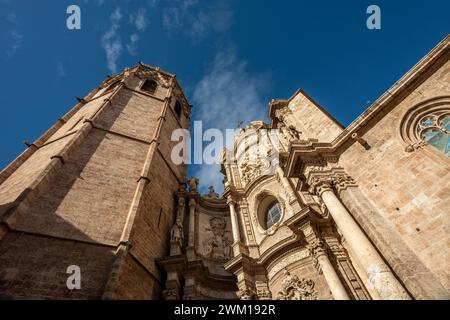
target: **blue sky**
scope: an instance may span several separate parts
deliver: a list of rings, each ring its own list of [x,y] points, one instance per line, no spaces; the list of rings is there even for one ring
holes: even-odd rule
[[[4,167],[25,149],[22,140],[33,141],[74,105],[76,96],[83,96],[102,81],[106,76],[136,63],[141,60],[176,74],[194,108],[192,120],[203,120],[203,127],[234,128],[239,120],[267,119],[267,104],[273,98],[288,98],[300,87],[305,90],[340,121],[346,126],[450,32],[450,2],[446,0],[411,1],[281,1],[231,0],[217,1],[195,0],[120,0],[40,1],[0,0],[0,64],[2,72],[0,103],[1,120],[0,133],[0,167]],[[216,167],[191,167],[190,173],[200,177],[203,191],[211,183],[221,192],[221,178],[213,178]],[[370,30],[366,28],[366,8],[374,3],[381,8],[382,30]],[[81,30],[67,30],[66,25],[66,9],[71,3],[81,7]]]

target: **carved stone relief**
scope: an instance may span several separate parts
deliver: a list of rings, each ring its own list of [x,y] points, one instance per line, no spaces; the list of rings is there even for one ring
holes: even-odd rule
[[[309,279],[300,279],[295,275],[291,275],[290,272],[286,269],[284,274],[284,278],[282,282],[282,291],[278,292],[277,300],[318,300],[318,292],[314,290],[315,284],[313,280]]]
[[[232,254],[231,245],[233,242],[227,234],[229,231],[226,230],[226,221],[221,217],[214,217],[209,219],[210,228],[206,228],[206,232],[213,233],[203,241],[203,252],[205,257],[220,259],[227,259],[231,258]]]

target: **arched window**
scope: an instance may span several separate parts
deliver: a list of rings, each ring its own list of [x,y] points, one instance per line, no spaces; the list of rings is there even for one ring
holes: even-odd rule
[[[425,142],[443,152],[446,156],[450,157],[450,114],[437,112],[432,114],[427,115],[420,120],[416,128],[417,136],[421,138]]]
[[[141,90],[145,91],[151,94],[153,94],[155,93],[157,88],[157,84],[156,81],[149,79],[147,81],[146,79],[143,85],[142,84]]]
[[[266,229],[268,229],[278,222],[280,219],[281,215],[281,211],[280,206],[278,202],[273,202],[268,208],[266,212],[265,221],[265,225]]]
[[[404,150],[408,152],[413,152],[418,149],[422,148],[426,145],[434,147],[448,157],[450,157],[450,96],[441,96],[423,102],[409,109],[402,120],[400,133],[404,141],[408,144]]]
[[[176,101],[174,108],[174,110],[178,118],[180,118],[182,110],[182,107],[180,102],[178,101]]]

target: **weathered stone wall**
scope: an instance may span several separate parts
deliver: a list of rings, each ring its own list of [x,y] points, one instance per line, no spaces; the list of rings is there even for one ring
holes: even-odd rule
[[[381,213],[392,225],[423,262],[440,280],[446,288],[450,290],[450,276],[448,272],[449,259],[448,248],[450,241],[450,223],[448,217],[448,196],[450,192],[450,161],[446,156],[431,146],[427,146],[411,153],[405,152],[407,144],[400,135],[400,127],[404,116],[408,110],[420,103],[435,97],[450,95],[450,61],[443,64],[439,63],[435,65],[429,78],[419,85],[410,89],[409,94],[401,101],[389,110],[384,111],[381,118],[366,124],[368,131],[362,136],[371,146],[370,150],[365,150],[360,144],[356,143],[349,147],[341,156],[340,162],[348,173],[354,178],[366,196]]]
[[[139,177],[142,163],[145,157],[146,145],[142,143],[96,129],[92,129],[90,133],[60,169],[52,180],[42,188],[38,196],[26,212],[14,217],[12,227],[22,230],[35,233],[40,233],[70,239],[87,240],[114,245],[119,241],[131,201],[133,197],[136,181]]]
[[[117,281],[118,285],[115,289],[115,294],[114,299],[129,300],[139,300],[160,299],[160,285],[158,280],[153,277],[146,269],[131,256],[127,256],[124,263],[124,269],[126,272],[121,273]]]
[[[0,269],[0,295],[9,298],[23,297],[66,298],[101,298],[106,285],[114,287],[113,297],[147,299],[160,297],[162,276],[154,260],[167,254],[169,233],[175,211],[174,194],[186,176],[186,168],[172,165],[170,157],[171,146],[170,135],[173,129],[180,127],[180,122],[176,121],[174,112],[167,108],[166,113],[162,114],[169,88],[161,84],[154,95],[138,92],[142,80],[132,76],[126,82],[128,88],[124,87],[113,97],[114,91],[105,90],[92,101],[85,104],[49,137],[47,144],[36,151],[9,176],[0,186],[0,204],[3,208],[14,201],[27,188],[34,186],[30,196],[17,208],[8,211],[9,230],[2,225],[0,243],[1,260]],[[66,268],[72,264],[81,266],[82,290],[70,292],[66,286]],[[120,257],[116,256],[116,250],[127,222],[131,224],[130,250]],[[137,203],[133,203],[146,160],[150,166],[142,198]],[[113,276],[120,280],[110,284],[111,271],[114,261],[121,261],[118,273]],[[135,219],[130,219],[130,207],[137,204],[138,209]],[[182,114],[181,125],[188,125],[188,119]],[[156,137],[156,129],[161,122],[163,127]],[[26,231],[21,236],[15,230]],[[95,116],[89,123],[84,120]],[[38,180],[42,182],[37,185],[32,183]]]
[[[293,124],[297,130],[301,131],[301,136],[304,141],[309,138],[316,139],[322,142],[330,142],[342,132],[342,126],[335,120],[302,91],[300,91],[289,103],[288,108],[293,112],[286,116],[287,120],[286,119],[287,124]]]
[[[114,257],[114,249],[109,247],[40,236],[13,232],[8,232],[0,242],[0,298],[7,299],[33,298],[38,299],[97,299],[101,296],[103,288],[106,283],[109,269]],[[70,265],[78,265],[81,270],[81,290],[68,290],[66,284],[69,275],[65,272]]]

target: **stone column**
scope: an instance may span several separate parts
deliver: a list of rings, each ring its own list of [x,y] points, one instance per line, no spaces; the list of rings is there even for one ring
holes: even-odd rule
[[[189,204],[189,227],[188,246],[190,247],[194,247],[195,243],[194,242],[195,236],[194,231],[195,233],[195,213],[196,203],[195,199],[190,199]]]
[[[326,249],[322,242],[318,241],[316,243],[310,246],[310,250],[314,258],[318,268],[322,273],[326,281],[335,300],[350,300],[346,290],[328,257]]]
[[[192,198],[189,201],[189,219],[188,240],[188,244],[186,250],[186,256],[188,260],[188,261],[192,261],[196,260],[195,245],[195,218],[196,204],[196,200]]]
[[[180,220],[181,224],[183,225],[185,213],[185,199],[182,197],[180,197],[178,201],[178,210],[176,219]]]
[[[230,210],[230,215],[232,226],[232,231],[234,243],[236,243],[240,242],[240,238],[238,221],[235,209],[235,201],[229,197],[227,202],[229,206]]]
[[[369,281],[366,287],[376,290],[381,298],[385,300],[407,300],[412,299],[397,279],[367,237],[353,219],[351,215],[343,205],[332,189],[330,181],[322,178],[315,178],[312,187],[325,204],[337,226],[349,245],[356,258],[367,274]]]

